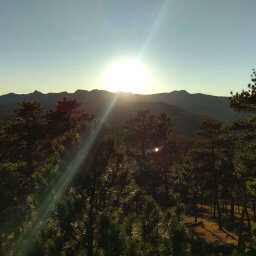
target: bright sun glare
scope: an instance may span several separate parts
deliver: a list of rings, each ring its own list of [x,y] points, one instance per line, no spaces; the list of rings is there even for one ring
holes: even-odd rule
[[[124,92],[141,93],[145,93],[145,90],[148,85],[148,78],[145,70],[141,63],[135,60],[123,60],[125,61],[120,61],[111,66],[107,73],[107,88],[109,91],[116,92],[122,91]]]

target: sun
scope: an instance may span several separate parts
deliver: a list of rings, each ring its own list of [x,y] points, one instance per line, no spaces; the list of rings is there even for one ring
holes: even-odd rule
[[[107,84],[107,90],[114,92],[118,92],[120,91],[124,92],[139,93],[145,93],[146,88],[148,85],[148,78],[147,73],[145,69],[141,63],[135,60],[125,60],[117,62],[115,64],[111,66],[107,72],[107,76],[106,80]]]

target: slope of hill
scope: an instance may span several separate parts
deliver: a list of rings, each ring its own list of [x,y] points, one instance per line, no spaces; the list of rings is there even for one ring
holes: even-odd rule
[[[166,113],[177,122],[179,128],[184,127],[181,129],[176,129],[187,135],[192,135],[203,117],[206,116],[222,120],[232,120],[236,119],[236,115],[233,110],[229,108],[229,101],[227,97],[220,97],[202,94],[190,94],[185,91],[175,91],[168,93],[164,93],[148,95],[142,95],[127,93],[119,93],[117,94],[101,90],[94,90],[90,91],[82,90],[77,90],[76,92],[72,93],[65,92],[44,94],[37,91],[27,94],[19,94],[11,93],[0,96],[0,112],[2,118],[8,117],[12,115],[14,110],[21,101],[36,101],[41,103],[46,108],[55,108],[57,101],[65,97],[79,101],[82,109],[99,117],[117,96],[116,105],[113,110],[110,117],[110,124],[120,125],[125,120],[135,115],[138,110],[145,109],[150,109],[152,113],[157,114],[164,112]]]
[[[118,102],[113,108],[108,119],[108,124],[116,126],[120,126],[127,120],[135,116],[137,112],[141,110],[145,110],[150,109],[151,113],[157,115],[164,112],[174,121],[175,125],[174,132],[177,134],[182,135],[193,136],[195,132],[198,128],[202,120],[202,117],[192,114],[178,107],[168,104],[161,102]]]
[[[175,91],[168,93],[163,93],[148,95],[135,95],[131,98],[136,101],[141,100],[149,102],[163,102],[177,106],[185,110],[200,116],[206,116],[221,120],[233,120],[237,118],[237,114],[229,107],[229,101],[228,97],[224,97],[208,95],[199,93],[191,94],[184,90],[179,91]]]

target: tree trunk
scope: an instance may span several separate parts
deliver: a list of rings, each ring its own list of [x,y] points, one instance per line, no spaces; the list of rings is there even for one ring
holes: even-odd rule
[[[170,204],[169,199],[169,186],[168,182],[167,169],[165,169],[164,172],[164,179],[165,195],[166,199],[165,197],[165,203],[166,207],[169,207],[169,202]]]
[[[195,222],[197,222],[198,215],[197,206],[197,194],[198,193],[194,192],[194,201],[193,199],[194,203],[194,208],[193,206],[194,210],[194,214]]]
[[[218,220],[219,230],[222,230],[222,224],[221,213],[218,197],[218,189],[217,187],[215,192],[216,196],[216,201],[218,216]]]
[[[94,255],[93,250],[94,232],[94,209],[95,191],[95,184],[93,183],[90,190],[90,202],[89,200],[90,206],[89,213],[88,234],[88,256],[92,256]]]
[[[235,219],[234,216],[234,198],[232,195],[231,200],[231,219],[233,223]]]
[[[245,207],[244,205],[242,212],[241,218],[240,219],[239,232],[238,245],[241,245],[242,240],[243,226],[244,219],[245,213]]]
[[[245,211],[247,219],[248,227],[249,233],[251,231],[251,227],[250,216],[249,216],[246,204],[245,205]]]
[[[225,196],[225,206],[224,204],[225,208],[225,213],[228,214],[228,213],[227,210],[228,212],[227,206],[229,202],[228,197]]]
[[[2,239],[2,235],[0,232],[0,256],[4,256],[3,250]]]
[[[201,199],[200,208],[200,212],[201,218],[203,213],[202,201]]]
[[[210,210],[211,216],[213,213],[213,198],[211,193],[210,192],[209,200],[211,209]]]
[[[215,166],[215,159],[213,159],[213,176],[214,188],[214,192],[215,204],[217,208],[218,218],[219,231],[220,230],[222,230],[222,226],[221,211],[219,201],[218,195],[218,191],[219,191],[217,182]],[[214,211],[214,217],[215,215],[215,209]]]
[[[225,213],[225,198],[223,192],[222,194],[222,198],[221,196],[222,200],[222,211],[220,212]]]
[[[256,218],[256,214],[255,209],[256,211],[255,207],[256,209],[255,204],[255,196],[253,196],[253,217],[255,222]]]
[[[214,194],[213,198],[214,196],[213,203],[213,218],[216,219],[216,201],[215,192]]]

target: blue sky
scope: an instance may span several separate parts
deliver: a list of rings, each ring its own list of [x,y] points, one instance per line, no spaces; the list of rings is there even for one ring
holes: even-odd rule
[[[120,60],[129,58],[140,61],[150,75],[149,83],[144,93],[166,92],[183,89],[193,93],[199,92],[216,95],[229,95],[230,90],[239,91],[247,86],[252,70],[256,65],[256,35],[255,31],[256,19],[256,0],[250,0],[125,0],[30,0],[0,0],[0,94],[4,94],[9,92],[26,93],[36,90],[44,92],[74,91],[78,89],[106,89],[106,73],[109,67]]]

